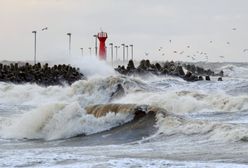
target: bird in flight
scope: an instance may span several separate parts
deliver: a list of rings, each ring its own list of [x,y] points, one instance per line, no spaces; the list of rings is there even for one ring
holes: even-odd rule
[[[232,28],[233,31],[236,31],[238,29],[236,28]]]
[[[224,56],[219,56],[220,58],[224,58]]]
[[[248,49],[244,49],[243,52],[247,52],[248,50]]]
[[[44,27],[43,29],[42,27],[42,31],[48,30],[48,27]]]
[[[183,54],[185,52],[183,51],[182,51],[178,54]]]

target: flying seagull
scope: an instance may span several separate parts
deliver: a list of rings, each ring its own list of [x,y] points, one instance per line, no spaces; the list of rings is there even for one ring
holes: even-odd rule
[[[238,29],[236,28],[232,28],[233,31],[236,31]]]
[[[248,50],[248,49],[244,49],[243,52],[247,52]]]
[[[43,29],[42,27],[42,31],[48,30],[48,27],[44,27]]]

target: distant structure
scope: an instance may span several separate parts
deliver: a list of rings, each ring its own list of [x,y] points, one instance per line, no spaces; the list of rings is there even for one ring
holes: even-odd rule
[[[97,37],[99,41],[99,58],[103,60],[106,60],[106,49],[105,42],[108,37],[106,32],[101,32],[99,33],[98,33]]]

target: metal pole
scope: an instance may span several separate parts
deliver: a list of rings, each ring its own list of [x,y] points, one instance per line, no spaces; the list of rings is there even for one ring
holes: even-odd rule
[[[123,47],[123,64],[125,61],[125,44],[121,44]]]
[[[128,49],[128,45],[126,46],[127,52],[127,61],[129,61],[128,58],[129,60],[128,56],[129,58]]]
[[[131,57],[133,61],[133,45],[132,44],[130,45],[131,49]]]
[[[91,47],[89,47],[90,57],[91,55]]]
[[[113,67],[113,43],[109,43],[109,44],[111,47],[111,63]]]
[[[37,48],[36,39],[36,35],[37,31],[32,31],[33,34],[34,32],[34,64],[36,64],[36,60]]]
[[[97,47],[98,49],[97,44],[97,35],[93,35],[94,38],[95,36],[95,56],[97,56]]]
[[[115,50],[116,54],[115,52],[116,56],[116,61],[118,57],[118,53],[117,49],[118,51],[118,46],[114,46],[115,48]]]
[[[81,53],[83,57],[83,48],[79,48],[81,49]]]
[[[67,34],[69,37],[69,56],[71,56],[71,33],[67,33]]]

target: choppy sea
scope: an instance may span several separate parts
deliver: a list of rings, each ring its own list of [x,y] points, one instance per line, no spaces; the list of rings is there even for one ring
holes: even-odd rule
[[[89,61],[95,66],[89,66],[87,62],[83,63],[86,59],[78,66],[88,79],[75,82],[71,85],[43,87],[35,84],[25,84],[19,85],[0,82],[0,167],[87,167],[92,168],[115,167],[125,168],[134,167],[149,167],[153,168],[162,167],[191,167],[248,167],[248,64],[226,63],[205,63],[201,66],[211,67],[216,72],[223,70],[225,75],[222,81],[217,81],[217,77],[212,77],[210,81],[188,82],[176,77],[166,76],[161,77],[150,75],[145,77],[125,76],[118,75],[113,69],[105,63],[94,59]],[[86,112],[85,107],[97,104],[107,104],[110,103],[148,105],[165,109],[169,115],[145,116],[142,120],[134,121],[132,112],[128,113],[114,113],[110,111],[107,115],[98,118]],[[124,95],[115,98],[111,98],[119,83],[124,87]]]

